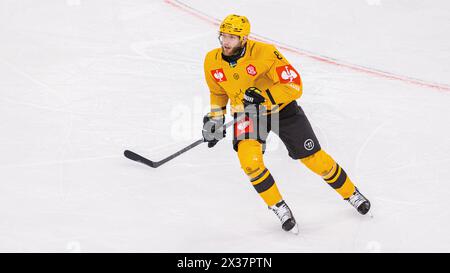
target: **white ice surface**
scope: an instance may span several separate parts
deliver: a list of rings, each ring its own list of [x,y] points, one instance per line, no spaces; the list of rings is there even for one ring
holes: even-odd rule
[[[254,191],[240,167],[229,137],[211,150],[202,145],[155,170],[125,159],[122,155],[123,149],[131,149],[153,159],[160,159],[200,137],[202,115],[208,110],[208,91],[203,79],[202,63],[205,53],[218,45],[215,26],[163,1],[126,1],[74,0],[20,1],[0,0],[0,251],[93,252],[387,252],[450,252],[450,93],[403,82],[361,73],[281,50],[302,75],[305,93],[298,101],[306,112],[324,149],[333,156],[372,203],[374,218],[361,217],[319,178],[298,162],[291,160],[281,142],[275,137],[270,139],[265,161],[300,224],[300,236],[282,232],[278,221]],[[311,1],[183,1],[213,18],[222,18],[231,12],[248,15],[255,33],[292,46],[353,63],[442,84],[450,84],[450,4],[446,1],[387,1],[383,0]]]

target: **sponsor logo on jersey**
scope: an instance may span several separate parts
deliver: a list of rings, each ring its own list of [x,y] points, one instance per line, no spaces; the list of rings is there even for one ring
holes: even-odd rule
[[[298,72],[290,65],[284,65],[276,68],[276,71],[280,80],[280,83],[294,83],[300,85],[300,76]]]
[[[216,81],[217,82],[223,82],[227,80],[227,79],[222,68],[219,69],[211,70],[211,73],[214,78]]]
[[[241,123],[240,123],[237,125],[238,129],[238,130],[243,131],[250,125],[250,121],[245,121]]]
[[[236,123],[235,124],[235,135],[236,137],[246,133],[252,133],[253,131],[253,120],[248,118],[246,118]]]
[[[289,83],[288,85],[298,91],[300,91],[300,89],[299,85],[296,85],[292,83]]]
[[[314,141],[311,139],[307,139],[304,143],[304,148],[309,151],[311,151],[314,147]]]
[[[252,76],[255,76],[257,73],[255,66],[254,66],[251,64],[247,66],[246,69],[247,73]]]

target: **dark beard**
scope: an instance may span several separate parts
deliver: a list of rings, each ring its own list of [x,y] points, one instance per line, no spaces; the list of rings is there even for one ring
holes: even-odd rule
[[[229,65],[235,64],[237,60],[243,56],[245,52],[245,47],[246,45],[241,46],[243,47],[239,47],[234,50],[233,49],[233,54],[229,56],[224,55],[222,51],[222,56],[223,60],[224,60],[231,64]]]
[[[238,47],[234,48],[230,56],[231,57],[235,56],[241,53],[243,48],[241,45],[240,47]]]

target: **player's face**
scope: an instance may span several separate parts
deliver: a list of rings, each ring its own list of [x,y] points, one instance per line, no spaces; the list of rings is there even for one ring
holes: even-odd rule
[[[220,33],[219,36],[219,40],[222,46],[222,50],[224,55],[227,56],[231,56],[236,54],[242,46],[242,44],[239,36],[229,34],[225,33]],[[244,36],[244,40],[245,42],[245,38]]]

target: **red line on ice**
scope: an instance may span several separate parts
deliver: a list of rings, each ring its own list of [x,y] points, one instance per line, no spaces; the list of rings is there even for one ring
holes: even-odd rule
[[[351,64],[318,54],[295,48],[270,39],[256,34],[252,34],[251,37],[256,40],[273,43],[277,47],[296,54],[308,57],[317,61],[346,68],[355,71],[381,77],[400,81],[412,84],[435,89],[442,91],[450,91],[450,86],[443,84],[435,83],[400,75],[375,69],[353,64]],[[220,20],[216,19],[193,8],[177,0],[164,0],[164,2],[172,6],[190,14],[211,24],[217,26],[220,24]]]

